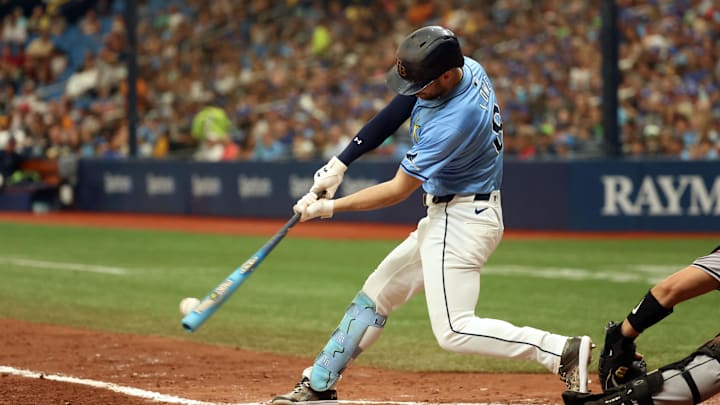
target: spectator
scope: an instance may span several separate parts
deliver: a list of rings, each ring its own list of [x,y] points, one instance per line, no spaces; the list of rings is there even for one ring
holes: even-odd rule
[[[270,129],[266,129],[261,132],[259,140],[256,143],[254,151],[253,159],[259,161],[279,161],[288,159],[288,148]]]
[[[6,15],[3,20],[2,40],[10,44],[14,47],[22,47],[25,43],[28,37],[27,28],[27,19],[24,17],[22,8],[18,6],[13,9],[11,13]]]
[[[92,36],[96,35],[100,33],[100,22],[98,18],[95,10],[91,8],[86,13],[79,23],[80,30],[84,35],[88,36]]]
[[[10,137],[5,144],[2,150],[0,150],[0,188],[10,182],[14,174],[20,170],[20,165],[23,159],[23,157],[17,152],[16,148],[17,142],[14,137]]]
[[[231,138],[232,124],[227,114],[222,108],[215,106],[208,106],[200,110],[193,119],[191,132],[199,146],[194,158],[198,160],[215,161],[233,159],[237,157],[238,151]]]
[[[29,34],[35,35],[40,33],[42,27],[49,27],[49,18],[45,14],[42,4],[36,4],[33,8],[31,14],[27,20],[27,29]]]
[[[254,153],[256,145],[256,140],[254,136],[247,135],[242,138],[240,143],[238,144],[239,148],[237,159],[246,161],[254,159]]]
[[[10,44],[5,44],[2,48],[1,58],[0,63],[11,72],[16,72],[25,64],[25,54],[22,52],[14,52]],[[15,74],[17,73],[10,73]]]
[[[228,161],[237,160],[240,153],[240,149],[238,145],[230,136],[222,138],[219,141],[222,146],[222,150],[223,152],[219,159],[222,161]]]
[[[329,160],[334,156],[338,156],[345,148],[350,140],[348,135],[343,127],[337,124],[334,124],[327,130],[328,140],[322,150],[322,159]]]
[[[1,84],[0,85],[0,119],[6,119],[10,116],[14,108],[13,103],[15,95],[15,89],[11,82],[6,82]]]
[[[83,64],[80,69],[69,77],[68,81],[65,88],[65,95],[71,99],[76,99],[95,89],[99,78],[99,72],[97,67],[95,54],[89,51],[85,53]]]
[[[167,130],[163,129],[157,136],[153,145],[152,157],[158,159],[167,157],[169,152],[170,144],[170,138]]]
[[[50,37],[50,31],[46,28],[41,28],[38,36],[29,43],[25,51],[27,58],[32,59],[35,64],[48,63],[52,54],[55,49],[55,46]]]
[[[304,161],[311,160],[315,157],[315,153],[316,149],[311,139],[310,139],[301,133],[296,133],[292,139],[292,154],[294,158],[300,161]]]
[[[718,160],[718,152],[713,143],[709,137],[702,137],[698,142],[691,146],[687,153],[682,153],[682,158],[685,160]]]

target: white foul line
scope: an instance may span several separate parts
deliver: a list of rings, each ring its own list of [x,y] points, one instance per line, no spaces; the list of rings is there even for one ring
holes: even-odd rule
[[[130,387],[123,386],[112,383],[60,375],[55,375],[40,373],[28,370],[24,370],[6,366],[0,366],[0,373],[9,374],[22,377],[35,378],[42,378],[48,380],[90,386],[96,388],[105,389],[131,396],[144,398],[160,402],[189,405],[214,405],[216,404],[206,402],[191,400]]]
[[[83,385],[101,389],[105,389],[130,396],[151,400],[156,402],[189,405],[263,405],[264,403],[257,402],[230,404],[225,403],[221,404],[187,399],[183,398],[116,384],[107,382],[62,375],[56,375],[48,374],[6,366],[0,366],[0,374],[7,374],[21,377],[32,378],[42,378],[46,380]],[[377,405],[441,405],[441,403],[409,402],[378,401],[356,400],[339,400],[338,404]],[[506,403],[453,403],[453,405],[509,405]]]
[[[20,258],[4,257],[0,257],[0,263],[27,267],[65,270],[89,272],[118,275],[124,275],[128,273],[127,269],[122,268],[97,265],[90,265],[78,263],[58,262]]]

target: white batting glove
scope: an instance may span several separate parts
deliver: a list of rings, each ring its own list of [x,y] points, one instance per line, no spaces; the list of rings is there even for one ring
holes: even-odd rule
[[[308,206],[318,200],[317,194],[313,192],[309,192],[302,197],[297,201],[293,207],[293,210],[295,213],[302,214]]]
[[[306,206],[302,213],[300,221],[303,222],[317,217],[324,218],[330,218],[333,216],[334,204],[334,200],[322,198],[313,202]]]
[[[335,156],[330,159],[328,163],[315,172],[313,185],[309,191],[319,194],[318,195],[325,191],[324,197],[329,199],[333,198],[337,190],[343,179],[344,173],[347,169],[346,165]]]

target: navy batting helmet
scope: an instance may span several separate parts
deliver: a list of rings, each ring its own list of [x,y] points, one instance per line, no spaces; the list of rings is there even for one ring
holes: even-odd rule
[[[463,55],[457,38],[453,32],[441,26],[428,26],[419,29],[407,36],[398,47],[396,66],[389,71],[386,76],[387,85],[397,93],[405,95],[413,95],[419,92],[431,82],[448,70],[455,67],[462,67],[464,63]]]

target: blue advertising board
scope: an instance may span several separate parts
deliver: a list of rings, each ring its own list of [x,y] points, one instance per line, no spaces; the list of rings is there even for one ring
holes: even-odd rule
[[[592,162],[506,162],[502,191],[503,206],[506,228],[536,230],[573,230],[720,231],[720,164],[715,162],[596,161]],[[284,219],[292,214],[291,208],[295,201],[310,189],[314,172],[323,163],[315,162],[269,163],[247,162],[217,163],[149,160],[86,160],[80,160],[76,193],[77,207],[83,210],[201,215]],[[370,212],[338,213],[335,217],[342,220],[393,223],[416,223],[424,214],[419,190],[412,196],[398,205]],[[346,174],[337,195],[346,195],[394,176],[398,164],[357,161]]]
[[[583,230],[611,230],[710,231],[720,232],[720,164],[716,162],[701,161],[689,162],[674,161],[662,162],[618,162],[578,162],[570,166],[570,179],[568,184],[569,210],[568,224],[570,229]]]
[[[319,163],[260,163],[246,162],[220,163],[143,160],[132,161],[84,159],[78,164],[78,185],[76,189],[77,207],[84,210],[97,211],[134,212],[265,218],[286,218],[292,215],[292,207],[296,200],[307,193],[313,181],[312,177]],[[346,220],[400,223],[414,223],[424,214],[419,190],[415,195],[402,204],[371,212],[339,213],[338,217]],[[337,195],[347,194],[391,178],[397,169],[396,164],[382,164],[357,162],[346,175]]]
[[[149,213],[188,214],[189,190],[188,166],[181,164],[170,164],[160,161],[129,162],[122,160],[80,160],[78,167],[78,186],[76,190],[77,206],[84,210]]]

